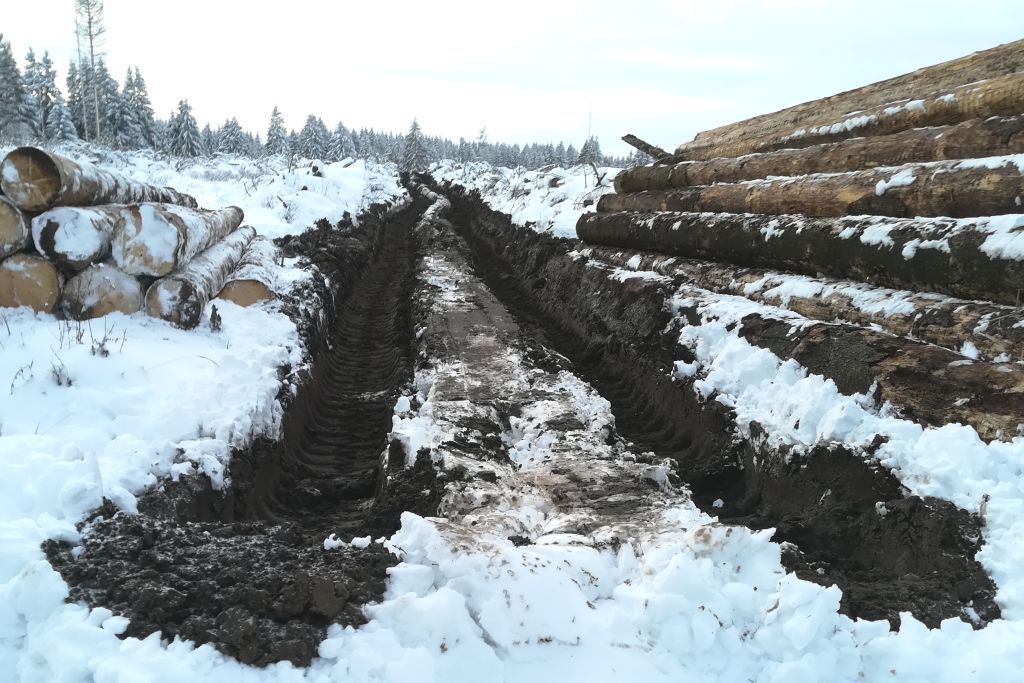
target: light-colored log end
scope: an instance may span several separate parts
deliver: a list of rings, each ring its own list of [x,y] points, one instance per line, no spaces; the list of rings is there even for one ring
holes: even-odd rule
[[[8,256],[19,251],[28,245],[30,237],[29,225],[23,213],[10,201],[4,197],[0,195],[0,258]]]
[[[51,156],[41,149],[30,147],[20,147],[10,152],[0,165],[0,187],[5,195],[9,198],[20,208],[26,211],[37,212],[45,211],[53,206],[60,194],[62,182],[60,169]]]
[[[227,283],[219,293],[217,298],[230,301],[242,307],[247,307],[262,301],[275,299],[275,293],[264,283],[256,280],[238,280]]]
[[[40,257],[24,253],[11,256],[0,263],[0,307],[12,307],[27,306],[38,312],[52,313],[61,295],[61,281],[57,268],[50,262]]]
[[[71,278],[65,286],[61,301],[62,310],[70,317],[77,320],[96,318],[115,312],[130,314],[137,312],[143,308],[144,290],[138,279],[121,271],[108,262],[93,265]]]

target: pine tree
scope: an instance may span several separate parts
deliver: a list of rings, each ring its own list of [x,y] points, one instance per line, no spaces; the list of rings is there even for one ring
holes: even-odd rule
[[[5,41],[0,33],[0,137],[19,141],[23,139],[24,134],[20,114],[21,103],[23,96],[23,86],[19,71],[9,42]]]
[[[84,82],[91,101],[91,110],[90,115],[94,117],[93,137],[98,138],[102,136],[99,88],[103,85],[102,81],[96,77],[98,70],[97,60],[102,56],[103,35],[105,34],[105,26],[103,20],[103,0],[75,0],[76,24],[76,32],[80,45],[84,42],[86,50],[84,57],[89,65],[88,77]]]
[[[52,127],[50,120],[53,116],[53,109],[56,98],[59,94],[56,84],[56,73],[48,53],[44,53],[43,58],[37,61],[33,50],[30,49],[26,57],[26,64],[23,74],[23,80],[26,91],[31,97],[26,100],[26,117],[31,119],[30,125],[33,135],[43,140],[47,137],[46,132],[48,128]]]
[[[199,129],[187,99],[179,101],[178,110],[170,124],[168,145],[170,154],[183,157],[197,157],[202,155],[202,146]]]
[[[299,156],[312,160],[325,158],[330,144],[330,134],[323,121],[313,115],[309,115],[300,134],[296,151]]]
[[[428,163],[428,154],[425,146],[423,136],[418,121],[414,118],[409,131],[404,140],[403,151],[400,166],[403,171],[410,172],[418,172],[426,170]]]
[[[140,138],[140,146],[156,147],[155,118],[151,103],[148,94],[146,83],[137,66],[133,74],[130,67],[126,76],[123,95],[138,127]]]
[[[48,125],[46,133],[47,139],[59,142],[71,142],[79,140],[79,136],[74,123],[71,112],[65,103],[63,96],[58,92],[53,108],[51,117],[47,122]]]
[[[284,123],[284,118],[276,105],[272,112],[265,146],[268,154],[288,154],[288,137]]]
[[[243,155],[248,154],[251,141],[248,138],[236,118],[233,117],[224,124],[219,133],[217,151],[228,154]]]

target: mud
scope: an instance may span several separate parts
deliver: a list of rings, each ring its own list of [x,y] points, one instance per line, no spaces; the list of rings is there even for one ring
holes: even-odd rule
[[[691,488],[695,502],[724,522],[776,529],[775,540],[786,543],[785,565],[804,579],[844,589],[842,608],[849,616],[888,620],[897,627],[902,610],[935,628],[944,618],[965,616],[969,607],[981,617],[977,626],[999,616],[993,583],[975,559],[981,536],[978,519],[943,501],[906,496],[897,479],[861,454],[839,448],[815,450],[800,456],[769,448],[762,437],[740,438],[731,411],[715,401],[700,402],[688,382],[670,379],[673,360],[687,359],[666,313],[667,284],[635,277],[620,281],[568,254],[581,245],[514,227],[506,216],[490,211],[477,196],[449,186],[443,190],[452,201],[454,226],[472,247],[478,272],[523,325],[572,362],[572,369],[611,402],[618,432],[641,448],[675,461],[679,478]]]
[[[429,463],[397,474],[385,484],[380,468],[395,398],[411,377],[413,331],[409,304],[414,247],[407,234],[424,207],[418,202],[393,216],[379,206],[361,217],[357,228],[348,219],[333,227],[323,222],[307,233],[279,241],[285,253],[315,264],[324,278],[312,280],[284,304],[297,322],[313,363],[310,369],[289,374],[279,396],[287,408],[281,442],[261,441],[233,456],[228,489],[215,492],[206,478],[192,476],[141,496],[139,516],[120,514],[108,504],[85,523],[81,549],[48,542],[46,555],[71,586],[70,599],[109,608],[132,619],[126,636],[144,637],[152,633],[210,644],[245,663],[261,665],[284,660],[300,666],[309,664],[328,624],[363,624],[362,605],[381,598],[388,568],[397,560],[380,545],[324,551],[323,540],[334,533],[343,538],[391,535],[404,509],[434,515],[442,486]]]

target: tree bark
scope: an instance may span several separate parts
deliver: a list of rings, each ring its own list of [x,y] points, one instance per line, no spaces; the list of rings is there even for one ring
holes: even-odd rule
[[[196,326],[201,319],[206,303],[218,293],[238,265],[247,246],[255,236],[255,229],[247,226],[233,232],[197,256],[174,273],[153,283],[146,292],[146,311],[151,316],[161,318],[181,328],[190,329]]]
[[[631,146],[656,160],[658,160],[671,156],[668,152],[637,137],[631,134],[628,134],[620,138],[625,142]]]
[[[960,86],[1024,71],[1024,41],[1016,41],[997,47],[832,96],[799,104],[776,112],[762,115],[699,133],[693,141],[680,145],[677,151],[690,154],[690,159],[704,159],[716,156],[734,156],[752,151],[721,153],[699,152],[717,144],[733,143],[744,139],[753,140],[771,137],[782,137],[800,128],[811,128],[840,120],[849,112],[861,111],[910,97],[919,99],[933,93],[948,93]],[[1022,110],[1018,108],[1013,114],[1019,114]]]
[[[220,210],[200,210],[165,204],[140,204],[125,207],[124,218],[116,224],[113,234],[112,255],[119,268],[129,274],[161,277],[181,268],[198,253],[210,247],[241,226],[244,215],[239,207],[230,207]]]
[[[839,320],[861,326],[877,325],[888,333],[917,339],[958,352],[973,344],[982,360],[1024,361],[1024,309],[930,294],[883,288],[853,281],[797,275],[714,262],[670,257],[663,254],[605,247],[589,247],[582,252],[585,256],[617,267],[641,271],[652,271],[671,278],[678,284],[690,284],[716,293],[744,297],[756,302],[793,311],[810,319],[828,322]]]
[[[973,217],[1017,213],[1022,210],[1020,202],[1024,192],[1024,176],[1011,157],[995,157],[990,160],[937,162],[825,175],[815,175],[695,187],[679,190],[603,195],[598,203],[597,211],[685,211],[775,214],[801,213],[811,216],[871,215],[901,217],[926,216]]]
[[[273,270],[276,249],[272,242],[258,235],[246,247],[235,270],[231,274],[216,298],[228,300],[240,306],[246,307],[262,301],[275,298]]]
[[[95,263],[69,279],[65,286],[61,300],[61,307],[67,316],[76,320],[90,319],[116,312],[130,314],[141,311],[144,297],[144,287],[137,278],[121,271],[111,262]]]
[[[54,311],[61,294],[61,279],[57,268],[49,261],[36,255],[21,253],[10,256],[0,263],[0,307],[12,307],[27,306],[38,312],[50,313]]]
[[[32,147],[21,147],[10,152],[0,165],[0,188],[18,206],[25,211],[42,212],[57,206],[93,206],[107,204],[123,204],[139,202],[160,202],[180,205],[195,208],[197,204],[194,198],[170,188],[147,185],[119,175],[100,170],[90,165],[77,163],[59,155]]]
[[[73,270],[80,270],[109,257],[114,229],[125,220],[125,208],[121,206],[104,206],[90,208],[58,207],[36,216],[32,221],[32,236],[36,249],[41,255]]]
[[[622,171],[615,178],[615,190],[621,193],[652,190],[664,190],[768,178],[772,176],[798,176],[819,173],[832,173],[911,163],[974,158],[1024,153],[1024,116],[971,119],[956,125],[914,129],[888,135],[858,138],[797,149],[789,149],[737,157],[675,163],[671,166],[658,165],[638,167]]]
[[[27,246],[31,240],[31,235],[28,221],[22,212],[9,200],[5,196],[0,196],[0,259],[19,251]]]
[[[816,219],[790,215],[670,213],[644,214],[623,212],[583,214],[576,228],[580,239],[593,244],[650,251],[752,267],[777,268],[813,276],[820,274],[901,289],[938,292],[967,299],[979,299],[1016,306],[1024,286],[1024,263],[1014,245],[1024,238],[1024,224],[1017,220],[981,218],[971,222],[948,219],[885,219],[861,216],[836,219]]]

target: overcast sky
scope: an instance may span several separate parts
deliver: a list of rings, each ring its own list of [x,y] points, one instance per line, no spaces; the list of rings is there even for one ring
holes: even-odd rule
[[[583,143],[590,119],[606,153],[626,153],[619,138],[628,131],[669,149],[704,129],[854,87],[1024,37],[1024,0],[622,0],[406,1],[295,0],[274,4],[217,0],[176,0],[168,4],[133,0],[105,0],[106,54],[112,73],[120,82],[128,65],[140,66],[158,116],[165,117],[182,97],[188,98],[201,125],[236,116],[243,126],[265,134],[271,108],[280,106],[289,127],[300,128],[307,114],[321,115],[327,124],[405,131],[415,115],[427,134],[473,138],[484,125],[492,142],[559,141]],[[62,74],[75,50],[73,0],[1,0],[0,27],[22,65],[28,47],[50,51]]]

